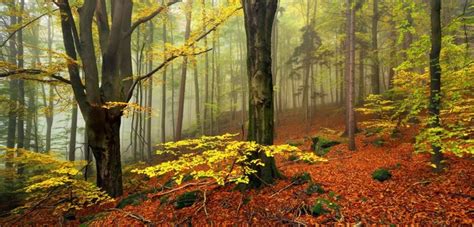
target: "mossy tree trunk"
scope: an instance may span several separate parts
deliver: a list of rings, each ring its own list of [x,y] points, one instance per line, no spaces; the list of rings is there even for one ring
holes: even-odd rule
[[[429,108],[430,118],[430,127],[435,128],[440,127],[440,120],[441,92],[441,68],[439,62],[440,53],[441,49],[441,17],[440,13],[441,9],[441,0],[430,0],[431,8],[431,40],[430,63],[430,103]],[[435,166],[435,171],[439,172],[443,170],[444,166],[442,162],[443,158],[440,145],[433,144],[432,146],[433,152],[431,161]]]
[[[249,82],[249,122],[247,139],[265,145],[269,145],[273,144],[274,131],[273,84],[272,76],[271,41],[271,36],[273,23],[277,7],[278,0],[243,0],[242,3],[244,10],[245,23],[247,42],[247,70]],[[272,184],[280,175],[276,167],[274,158],[266,156],[263,152],[256,152],[251,158],[255,159],[259,158],[264,164],[264,166],[254,166],[258,172],[250,176],[250,182],[249,187],[258,187],[264,184]]]

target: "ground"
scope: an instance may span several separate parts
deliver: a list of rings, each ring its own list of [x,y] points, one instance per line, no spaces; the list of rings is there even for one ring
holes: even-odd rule
[[[192,185],[169,193],[165,191],[148,194],[148,199],[139,204],[127,206],[123,209],[110,209],[115,203],[78,212],[77,219],[67,224],[79,225],[79,219],[103,211],[87,224],[93,226],[116,226],[143,225],[149,222],[156,224],[182,224],[191,223],[195,225],[217,224],[221,225],[228,224],[269,225],[284,224],[332,224],[337,223],[404,224],[433,225],[474,224],[474,179],[474,163],[471,157],[456,157],[452,155],[447,156],[448,169],[440,174],[432,173],[428,154],[415,154],[413,145],[416,128],[405,128],[400,138],[384,138],[385,144],[378,146],[372,143],[376,138],[359,133],[356,138],[357,152],[348,151],[347,144],[343,143],[332,148],[327,156],[328,162],[312,164],[302,163],[276,158],[280,170],[286,178],[269,187],[244,193],[234,190],[233,186],[219,187],[215,185]],[[340,139],[337,134],[344,130],[340,112],[334,110],[317,113],[309,127],[305,124],[298,122],[301,118],[293,117],[289,114],[277,123],[277,144],[285,143],[290,140],[299,140],[305,142],[299,148],[309,149],[310,143],[309,136],[319,134]],[[308,195],[305,191],[309,184],[292,185],[290,177],[306,171],[311,175],[313,182],[321,184],[326,193]],[[179,210],[174,208],[172,201],[184,191],[202,190],[197,202],[193,205]],[[337,205],[324,214],[319,216],[311,215],[309,211],[319,197]],[[372,172],[381,167],[389,169],[393,175],[390,180],[379,182],[372,179]],[[39,211],[23,223],[37,223],[58,224],[58,218],[44,218]],[[161,204],[165,199],[159,200],[165,192],[171,202]],[[158,184],[157,180],[148,181],[148,188]]]

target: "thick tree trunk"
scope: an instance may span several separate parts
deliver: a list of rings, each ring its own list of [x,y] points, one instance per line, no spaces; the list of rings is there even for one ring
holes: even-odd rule
[[[440,13],[441,9],[441,0],[430,0],[431,10],[431,40],[430,63],[430,103],[429,108],[430,118],[430,127],[435,128],[440,127],[440,117],[441,95],[441,68],[439,62],[441,47],[441,39],[442,37]],[[433,144],[432,146],[433,152],[431,162],[436,166],[434,171],[438,172],[442,171],[444,167],[443,160],[443,155],[441,151],[441,146]]]
[[[113,109],[91,108],[86,121],[87,127],[88,144],[95,158],[96,162],[97,179],[96,182],[98,186],[107,192],[110,196],[115,197],[123,194],[122,182],[122,175],[120,151],[120,136],[121,114],[118,110]]]
[[[249,78],[249,122],[247,139],[265,145],[269,145],[273,144],[274,129],[273,98],[273,93],[271,47],[271,37],[272,27],[278,1],[274,0],[247,1],[243,0],[242,3],[244,10],[245,23],[247,42],[247,70]],[[264,152],[257,151],[253,158],[260,158],[265,166],[256,166],[257,173],[250,176],[250,187],[257,187],[263,184],[272,184],[274,180],[280,176],[273,157],[267,157]]]

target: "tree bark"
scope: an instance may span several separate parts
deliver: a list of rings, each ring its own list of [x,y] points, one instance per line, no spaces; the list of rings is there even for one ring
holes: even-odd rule
[[[244,12],[245,23],[247,42],[247,71],[249,79],[249,122],[247,139],[265,145],[272,145],[274,133],[273,94],[271,47],[271,39],[272,27],[278,3],[278,0],[268,0],[250,1],[242,0]],[[250,176],[250,187],[257,187],[263,184],[272,184],[276,178],[281,177],[277,169],[274,158],[266,156],[264,152],[257,151],[252,158],[259,158],[264,164],[264,166],[256,166],[257,173]]]
[[[75,157],[76,141],[77,129],[78,111],[76,102],[73,100],[72,112],[71,121],[70,135],[69,144],[69,161],[75,161]]]
[[[373,0],[373,6],[372,27],[371,31],[372,37],[372,73],[371,78],[372,94],[380,94],[380,70],[378,54],[378,23],[379,17],[378,4],[379,0]]]
[[[349,150],[353,151],[356,150],[355,141],[355,127],[354,98],[355,94],[354,90],[355,83],[354,79],[355,63],[355,16],[355,11],[352,0],[346,0],[347,34],[348,40],[347,45],[347,65],[346,88],[347,86],[346,115],[347,118],[346,123],[346,127],[348,132],[349,142]]]
[[[187,71],[188,57],[184,55],[183,59],[181,77],[178,106],[178,112],[176,130],[175,141],[178,141],[182,139],[182,131],[184,111],[185,94],[186,84]],[[193,0],[188,0],[186,7],[186,24],[185,33],[184,37],[186,41],[188,40],[190,36],[191,22],[191,12],[192,8]]]
[[[25,99],[25,80],[18,80],[18,102],[19,106],[18,110],[17,129],[17,148],[24,148],[25,136],[24,126],[25,114],[26,110]],[[23,34],[23,30],[21,30],[17,33],[17,37],[18,41],[17,44],[18,48],[17,57],[18,64],[17,67],[21,69],[24,68],[24,55]],[[22,20],[23,18],[22,14],[24,13],[24,8],[25,0],[20,0],[20,15],[18,18],[18,24],[22,24]]]
[[[166,93],[167,85],[167,67],[165,66],[163,70],[162,92],[161,115],[161,142],[164,143],[166,142],[166,115],[167,95],[166,97],[167,91]],[[166,46],[167,38],[167,29],[168,13],[166,13],[165,17],[165,22],[163,22],[162,33],[163,45],[163,49],[165,53],[167,50]],[[162,0],[162,4],[164,4],[164,0]],[[164,60],[167,59],[165,55]]]
[[[440,117],[441,95],[441,68],[439,62],[441,47],[442,30],[441,29],[441,0],[430,0],[431,12],[430,18],[431,20],[431,40],[430,63],[430,106],[429,104],[430,123],[429,127],[434,128],[440,127]],[[441,172],[444,168],[443,159],[443,155],[441,151],[441,147],[438,145],[432,144],[433,153],[432,156],[431,161],[435,166],[435,172]]]

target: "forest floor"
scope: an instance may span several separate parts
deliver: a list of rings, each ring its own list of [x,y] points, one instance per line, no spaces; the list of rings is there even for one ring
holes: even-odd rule
[[[65,225],[78,225],[93,213],[95,217],[86,224],[93,226],[138,226],[152,223],[156,225],[189,224],[198,225],[279,225],[283,224],[304,225],[344,223],[393,224],[443,225],[464,224],[471,226],[474,222],[474,163],[471,157],[458,157],[447,155],[448,169],[439,175],[431,171],[428,154],[415,154],[413,145],[416,128],[404,128],[400,138],[383,138],[387,142],[378,147],[372,143],[377,138],[358,133],[356,140],[358,151],[349,151],[345,143],[333,147],[326,157],[329,161],[313,164],[294,162],[277,157],[277,165],[286,178],[278,181],[274,186],[243,193],[235,190],[231,185],[223,187],[204,185],[196,185],[197,182],[183,183],[188,186],[168,194],[166,204],[160,192],[148,194],[148,198],[136,205],[129,205],[121,209],[115,209],[115,203],[79,211],[75,221],[70,221]],[[317,113],[309,127],[301,122],[301,117],[286,116],[278,123],[276,143],[283,144],[290,140],[299,140],[305,142],[299,148],[307,150],[311,148],[309,137],[319,134],[337,139],[344,128],[341,111],[332,110]],[[320,194],[316,193],[308,195],[305,191],[309,184],[293,185],[290,177],[302,172],[308,172],[314,182],[321,184],[325,192]],[[199,201],[192,206],[179,209],[174,208],[172,201],[184,191],[199,190],[203,192]],[[322,215],[315,217],[308,211],[319,198],[337,205]],[[24,223],[41,223],[57,225],[59,218],[47,217],[39,213],[31,216]],[[381,167],[389,169],[393,175],[390,180],[379,182],[372,179],[372,172]],[[152,180],[148,183],[151,188],[157,182]]]

